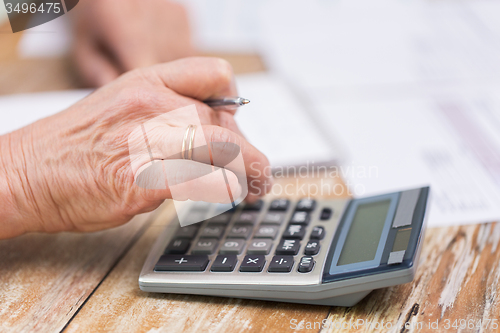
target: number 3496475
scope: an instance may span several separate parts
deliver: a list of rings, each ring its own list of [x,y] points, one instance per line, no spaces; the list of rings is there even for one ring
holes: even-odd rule
[[[6,9],[8,14],[13,13],[53,13],[57,14],[61,12],[61,3],[53,3],[43,2],[38,4],[33,2],[29,3],[18,3],[14,4],[6,1],[5,3]]]

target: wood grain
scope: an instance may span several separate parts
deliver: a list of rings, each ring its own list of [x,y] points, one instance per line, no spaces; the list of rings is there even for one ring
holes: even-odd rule
[[[465,328],[460,332],[499,332],[491,326],[487,329],[485,320],[500,319],[500,223],[428,229],[419,263],[419,267],[414,282],[390,288],[375,291],[354,307],[346,309],[333,307],[328,317],[331,327],[322,332],[346,332],[338,328],[358,320],[375,323],[390,322],[394,328],[390,332],[454,332],[458,329],[451,327],[447,330],[446,325],[452,326],[455,320],[473,320],[476,326],[478,319],[483,321],[482,327]],[[356,332],[378,331],[366,323],[351,331]],[[435,329],[428,323],[435,323],[439,329]]]
[[[112,230],[85,234],[72,233],[48,234],[29,234],[13,239],[0,241],[0,332],[57,332],[62,330],[68,321],[109,272],[119,259],[135,241],[137,236],[144,232],[148,222],[148,213],[136,217],[127,224]]]

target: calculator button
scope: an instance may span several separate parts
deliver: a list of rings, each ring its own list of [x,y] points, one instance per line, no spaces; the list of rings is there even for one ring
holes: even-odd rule
[[[242,238],[247,239],[250,235],[252,231],[253,226],[250,224],[237,224],[239,225],[234,225],[230,230],[227,237],[234,238]]]
[[[190,241],[187,239],[173,239],[169,244],[165,250],[165,254],[185,254],[188,250],[190,246]]]
[[[234,269],[236,265],[237,261],[237,256],[235,255],[218,255],[211,267],[211,271],[216,272],[232,272]]]
[[[259,211],[262,209],[263,205],[264,204],[262,200],[259,200],[251,204],[248,204],[248,203],[244,206],[243,210],[248,211]]]
[[[224,213],[213,217],[208,220],[209,224],[217,224],[217,223],[221,224],[225,224],[229,223],[233,215],[232,213]]]
[[[291,271],[294,263],[293,256],[274,256],[270,263],[268,270],[270,272],[282,272],[286,273]]]
[[[324,220],[329,220],[333,212],[332,209],[328,208],[324,208],[321,212],[320,216],[320,220],[326,221]]]
[[[155,267],[155,271],[204,271],[209,261],[208,256],[204,255],[164,255],[160,257],[160,258]]]
[[[269,238],[274,239],[279,231],[279,227],[278,226],[270,225],[261,225],[257,230],[254,236],[254,238]]]
[[[224,231],[225,227],[222,225],[210,225],[202,228],[200,232],[200,237],[203,238],[220,238],[222,235]]]
[[[219,251],[220,254],[240,254],[242,251],[245,245],[245,241],[241,239],[226,239],[222,244],[222,245]]]
[[[276,250],[276,254],[279,255],[295,255],[298,253],[300,246],[300,241],[295,239],[283,239],[279,244]]]
[[[240,271],[243,272],[261,272],[265,264],[265,256],[261,255],[246,255],[243,260],[240,266]]]
[[[218,245],[218,240],[216,239],[199,239],[195,244],[191,251],[192,254],[210,254],[214,253]]]
[[[285,199],[276,199],[271,202],[269,209],[271,211],[285,211],[288,209],[290,202],[289,200]]]
[[[180,238],[185,238],[190,239],[194,238],[198,230],[198,226],[196,226],[190,225],[192,226],[187,226],[179,228],[176,233],[174,237],[177,239]]]
[[[306,227],[302,225],[289,224],[283,234],[283,238],[288,239],[303,239],[305,235],[306,229]]]
[[[247,254],[268,254],[270,251],[273,244],[272,240],[266,239],[253,239],[250,243],[248,248],[247,250]]]
[[[325,232],[324,228],[319,226],[314,226],[316,227],[313,227],[310,237],[310,239],[316,239],[320,240],[324,238]]]
[[[285,219],[285,213],[267,213],[264,217],[263,221],[261,222],[264,224],[281,224]]]
[[[257,220],[259,213],[255,212],[242,212],[238,218],[236,222],[237,223],[239,224],[244,223],[249,223],[254,224],[258,221]]]
[[[305,255],[317,255],[320,249],[320,245],[318,240],[311,240],[306,244],[304,252]]]
[[[290,223],[295,224],[301,224],[306,225],[309,223],[310,219],[309,213],[301,211],[297,212],[295,212],[292,216]]]
[[[306,211],[308,212],[313,211],[316,205],[316,201],[312,199],[306,198],[307,199],[302,199],[297,203],[296,210],[299,211]]]
[[[302,257],[299,263],[298,270],[298,272],[305,273],[310,272],[313,270],[314,264],[315,262],[313,258],[309,256],[306,256]]]

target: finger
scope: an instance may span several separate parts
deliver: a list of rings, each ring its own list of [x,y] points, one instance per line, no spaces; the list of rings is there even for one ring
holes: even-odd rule
[[[269,162],[264,155],[239,135],[225,128],[209,125],[203,125],[196,128],[193,139],[192,160],[200,162],[226,168],[235,173],[237,177],[247,180],[249,191],[260,196],[266,193],[271,180]],[[167,113],[149,121],[132,132],[129,138],[129,145],[132,167],[134,174],[145,164],[152,160],[169,159],[183,159],[182,147],[186,137],[189,142],[188,134],[193,135],[186,130],[187,125],[182,124],[178,118],[176,124],[173,119],[169,119],[172,113]],[[241,163],[234,156],[241,155]]]
[[[237,96],[237,91],[233,71],[231,66],[227,61],[218,58],[198,57],[192,57],[178,60],[171,62],[150,67],[150,69],[165,86],[173,90],[179,94],[193,98],[202,101],[213,98],[232,96]],[[229,113],[234,113],[234,110]]]
[[[240,130],[235,120],[234,115],[227,112],[215,112],[218,121],[217,125],[224,127],[234,132],[243,138],[246,138]]]
[[[119,71],[104,54],[100,53],[97,47],[93,46],[90,42],[85,39],[82,39],[75,42],[74,51],[74,58],[77,66],[87,84],[98,87],[102,86],[116,79],[119,75]]]
[[[197,201],[203,201],[215,203],[230,203],[241,196],[242,192],[242,188],[236,176],[228,170],[224,171],[219,168],[215,169],[210,165],[188,160],[163,160],[148,163],[141,168],[138,173],[136,179],[136,185],[146,191],[148,200],[155,201],[169,198],[180,201],[190,200]]]

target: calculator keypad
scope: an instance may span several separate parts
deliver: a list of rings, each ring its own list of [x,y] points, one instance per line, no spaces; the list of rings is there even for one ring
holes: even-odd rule
[[[213,217],[200,224],[179,228],[165,249],[164,254],[157,263],[155,270],[160,271],[205,271],[208,267],[210,272],[232,272],[236,269],[240,272],[263,272],[265,267],[268,273],[288,273],[293,270],[303,274],[313,271],[315,262],[313,256],[319,255],[321,248],[321,242],[325,236],[325,220],[330,218],[333,213],[332,209],[316,211],[317,202],[312,199],[303,199],[294,204],[289,199],[277,199],[269,202],[260,200],[252,204],[246,204],[242,209],[236,208]],[[323,224],[311,223],[314,214],[316,221]],[[298,255],[304,255],[299,261]]]

